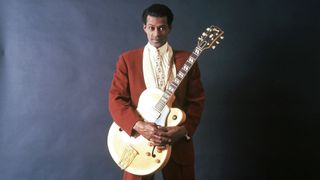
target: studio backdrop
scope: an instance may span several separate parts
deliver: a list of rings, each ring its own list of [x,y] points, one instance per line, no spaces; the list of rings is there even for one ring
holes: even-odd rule
[[[141,15],[143,9],[155,2],[166,4],[171,8],[175,16],[169,42],[174,48],[192,51],[196,45],[197,39],[208,26],[216,25],[225,31],[225,37],[215,50],[206,50],[199,58],[202,79],[206,94],[205,108],[200,125],[194,137],[196,157],[196,177],[200,180],[248,180],[319,179],[319,165],[320,155],[319,142],[320,100],[319,42],[320,20],[316,1],[288,1],[264,0],[228,1],[202,0],[197,1],[185,0],[170,1],[88,0],[0,0],[0,180],[106,180],[121,179],[122,172],[112,160],[106,145],[107,132],[112,122],[108,109],[108,92],[118,56],[124,51],[145,46],[147,42],[142,26]],[[161,175],[157,173],[157,179],[161,179]]]

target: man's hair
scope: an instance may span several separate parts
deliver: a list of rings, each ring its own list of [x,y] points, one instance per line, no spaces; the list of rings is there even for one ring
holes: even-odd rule
[[[167,17],[167,22],[170,27],[173,21],[174,16],[172,12],[166,5],[160,4],[153,4],[147,8],[143,11],[142,18],[144,24],[146,24],[147,19],[146,21],[148,14],[149,16],[158,17]]]

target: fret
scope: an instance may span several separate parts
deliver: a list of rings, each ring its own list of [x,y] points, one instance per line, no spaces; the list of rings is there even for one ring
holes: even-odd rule
[[[176,83],[174,79],[171,83],[172,87],[173,85],[175,89],[176,88],[179,86],[179,83]]]
[[[182,78],[178,76],[176,76],[176,79],[181,82],[183,78]]]
[[[162,103],[163,107],[165,106],[165,102],[169,99],[167,97],[166,99],[163,95],[161,98],[162,102],[161,105]]]
[[[164,103],[168,100],[162,100],[162,97],[161,100],[157,103],[155,107],[158,112],[161,112],[163,108],[164,108],[166,103]]]
[[[190,57],[195,61],[198,57],[198,55],[197,55],[193,52]]]
[[[195,62],[195,58],[194,58],[190,56],[188,60],[187,61],[188,63],[193,64]]]
[[[176,89],[177,87],[177,86],[174,82],[170,82],[172,83],[168,86],[173,88]]]
[[[167,90],[172,94],[174,92],[175,88],[174,88],[170,85]]]
[[[179,84],[174,81],[172,81],[171,84],[172,85],[176,87],[179,85]]]
[[[163,98],[167,99],[165,100],[169,99],[170,95],[166,92],[163,94]]]
[[[194,52],[196,56],[197,54],[197,57],[200,53],[200,51],[196,49]]]
[[[189,61],[186,61],[185,65],[189,66],[190,68],[193,64],[194,63],[190,63]]]
[[[178,85],[179,85],[181,81],[178,77],[176,78],[175,78],[173,82],[174,82]]]
[[[187,71],[185,71],[182,67],[179,72],[181,72],[183,74],[183,78],[187,73]]]
[[[186,72],[191,68],[189,66],[185,64],[182,68],[184,68],[182,69],[186,71]]]
[[[198,56],[199,56],[202,51],[201,48],[197,47],[196,47],[194,51],[195,55]]]
[[[174,90],[178,87],[174,84],[172,82],[171,85],[167,88],[171,88],[171,91],[176,91]]]
[[[181,78],[181,79],[184,78],[184,73],[181,71],[180,70],[177,76]]]
[[[166,91],[163,96],[165,96],[166,101],[165,101],[166,103],[168,99],[169,101],[169,99],[172,95],[172,93],[167,90]]]
[[[162,109],[160,101],[155,105],[155,109],[157,112],[161,112]]]

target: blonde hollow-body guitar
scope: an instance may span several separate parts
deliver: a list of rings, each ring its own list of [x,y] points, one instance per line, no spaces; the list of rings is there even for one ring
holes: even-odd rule
[[[215,26],[209,26],[203,34],[198,38],[198,42],[197,46],[179,71],[174,79],[165,91],[155,88],[148,88],[140,95],[138,103],[137,110],[145,121],[151,122],[163,127],[178,126],[186,121],[186,115],[181,109],[171,107],[174,99],[174,93],[203,50],[213,47],[219,43],[218,39],[223,39],[224,32],[219,28]],[[109,129],[107,141],[107,145],[112,158],[121,169],[133,174],[141,176],[151,174],[163,168],[169,160],[171,153],[171,145],[166,145],[166,150],[159,151],[156,147],[151,145],[149,141],[141,135],[134,136],[130,136],[124,131],[114,122]]]
[[[109,131],[108,138],[108,145],[110,153],[113,158],[121,168],[131,173],[138,175],[146,175],[156,171],[162,168],[166,164],[169,159],[171,152],[171,146],[167,145],[165,150],[158,151],[156,147],[150,145],[149,141],[141,135],[134,137],[127,134],[115,123],[113,123]],[[140,96],[138,105],[137,110],[143,118],[147,121],[152,122],[158,125],[163,126],[177,126],[185,121],[185,113],[177,108],[172,108],[166,105],[163,110],[159,115],[153,108],[160,99],[163,93],[164,92],[160,90],[155,88],[148,88]],[[160,117],[156,119],[152,116],[158,114]]]

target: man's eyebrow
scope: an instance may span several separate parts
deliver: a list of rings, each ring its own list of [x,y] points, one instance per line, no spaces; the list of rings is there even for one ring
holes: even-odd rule
[[[164,24],[157,26],[156,26],[152,24],[147,24],[147,26],[162,27],[165,26],[165,27],[169,25],[166,24]]]

